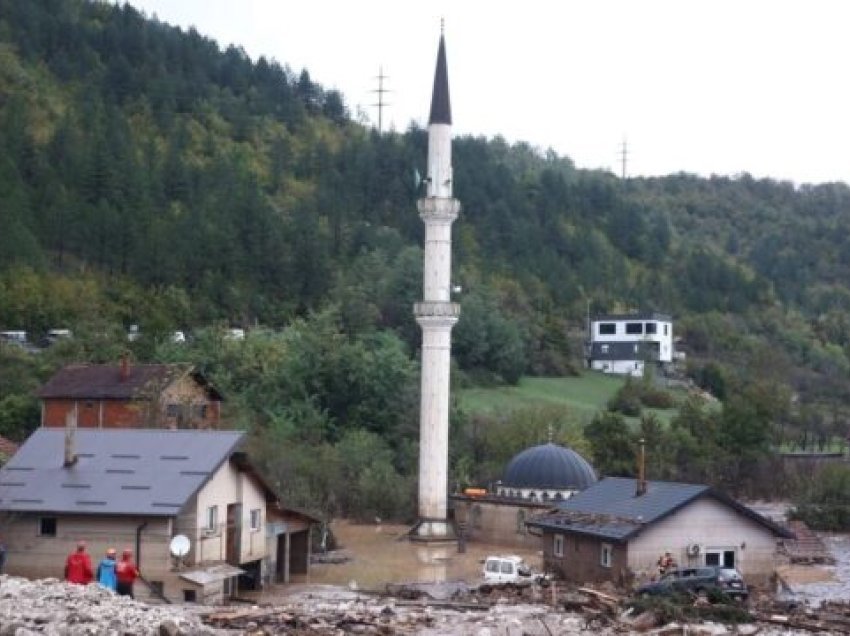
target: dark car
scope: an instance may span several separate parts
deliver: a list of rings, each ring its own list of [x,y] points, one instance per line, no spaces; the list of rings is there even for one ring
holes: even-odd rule
[[[740,574],[736,569],[717,566],[706,566],[693,568],[678,568],[665,573],[660,580],[640,587],[635,592],[639,595],[662,595],[680,593],[689,593],[697,595],[707,595],[712,591],[720,591],[734,599],[742,601],[746,600],[748,596],[748,589]]]

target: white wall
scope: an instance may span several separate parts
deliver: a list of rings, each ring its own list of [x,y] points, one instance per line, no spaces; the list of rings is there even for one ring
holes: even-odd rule
[[[723,548],[735,550],[738,569],[748,581],[758,582],[770,576],[777,564],[777,537],[766,528],[710,497],[702,497],[665,519],[650,526],[636,538],[629,542],[628,565],[636,574],[639,582],[657,573],[657,559],[669,550],[680,566],[704,565],[704,549]],[[704,547],[698,558],[687,557],[686,546],[696,543]]]
[[[622,375],[629,375],[642,378],[644,370],[644,362],[633,360],[593,360],[591,364],[591,368],[606,373]]]
[[[197,494],[194,514],[196,555],[197,562],[222,561],[226,559],[226,539],[227,505],[238,503],[242,504],[240,523],[241,529],[240,564],[266,557],[265,529],[266,523],[266,506],[263,492],[248,475],[237,470],[229,461],[224,463],[207,483]],[[218,527],[215,533],[206,533],[207,509],[212,506],[218,506]],[[261,522],[258,531],[252,531],[250,527],[250,513],[252,509],[261,509]]]

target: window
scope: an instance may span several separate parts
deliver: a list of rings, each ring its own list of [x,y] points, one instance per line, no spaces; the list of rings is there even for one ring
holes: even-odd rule
[[[553,537],[553,552],[554,556],[559,557],[564,557],[564,536],[556,533]]]
[[[207,415],[207,404],[197,404],[193,406],[194,414],[197,419],[206,419]]]
[[[632,335],[637,335],[643,333],[643,323],[638,322],[626,323],[626,333]]]
[[[57,534],[57,517],[41,517],[39,520],[39,536],[44,536],[55,537]]]
[[[176,418],[179,413],[179,405],[171,403],[166,406],[166,416],[170,418]]]
[[[600,323],[598,329],[600,335],[616,335],[616,323]]]
[[[647,322],[645,325],[645,333],[649,335],[652,335],[657,333],[657,323],[651,322]]]
[[[604,567],[608,568],[612,567],[612,554],[613,550],[611,544],[601,543],[600,560],[600,565]]]
[[[608,354],[609,352],[609,345],[607,344],[604,344],[600,345],[600,352],[603,354]]]
[[[197,601],[196,590],[192,589],[184,589],[183,594],[184,602],[193,603]]]
[[[252,531],[259,531],[261,524],[261,509],[252,509],[250,512],[250,527]]]
[[[499,573],[499,561],[494,559],[487,559],[485,566],[485,571],[493,573]]]
[[[513,563],[509,561],[502,561],[501,566],[501,574],[513,574],[514,570]]]
[[[217,519],[218,515],[218,506],[211,506],[207,508],[205,529],[209,531],[213,531],[217,529],[218,521]]]
[[[663,332],[665,336],[668,335],[668,325],[666,324],[664,324],[664,328]]]

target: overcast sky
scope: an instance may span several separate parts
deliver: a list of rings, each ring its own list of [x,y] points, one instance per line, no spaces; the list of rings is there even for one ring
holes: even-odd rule
[[[842,0],[530,0],[435,0],[414,2],[401,0],[130,0],[133,5],[164,22],[197,29],[223,46],[233,43],[243,47],[253,59],[265,54],[298,72],[306,67],[314,81],[342,92],[354,115],[360,107],[374,123],[378,67],[388,76],[384,124],[403,131],[411,121],[426,123],[441,19],[444,18],[454,125],[456,133],[504,137],[570,156],[579,167],[620,170],[620,149],[627,139],[629,175],[656,175],[684,171],[705,175],[746,173],[798,182],[850,181],[850,3]]]

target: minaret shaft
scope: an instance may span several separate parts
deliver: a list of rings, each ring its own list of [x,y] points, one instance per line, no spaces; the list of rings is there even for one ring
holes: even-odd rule
[[[453,540],[454,531],[447,517],[449,415],[450,393],[451,331],[459,316],[459,305],[451,302],[451,227],[459,212],[460,203],[452,197],[451,120],[444,42],[441,37],[428,132],[428,163],[426,196],[418,201],[417,206],[425,227],[423,282],[423,301],[415,304],[414,313],[423,333],[421,356],[420,445],[418,523],[411,532],[411,538],[426,541]]]

